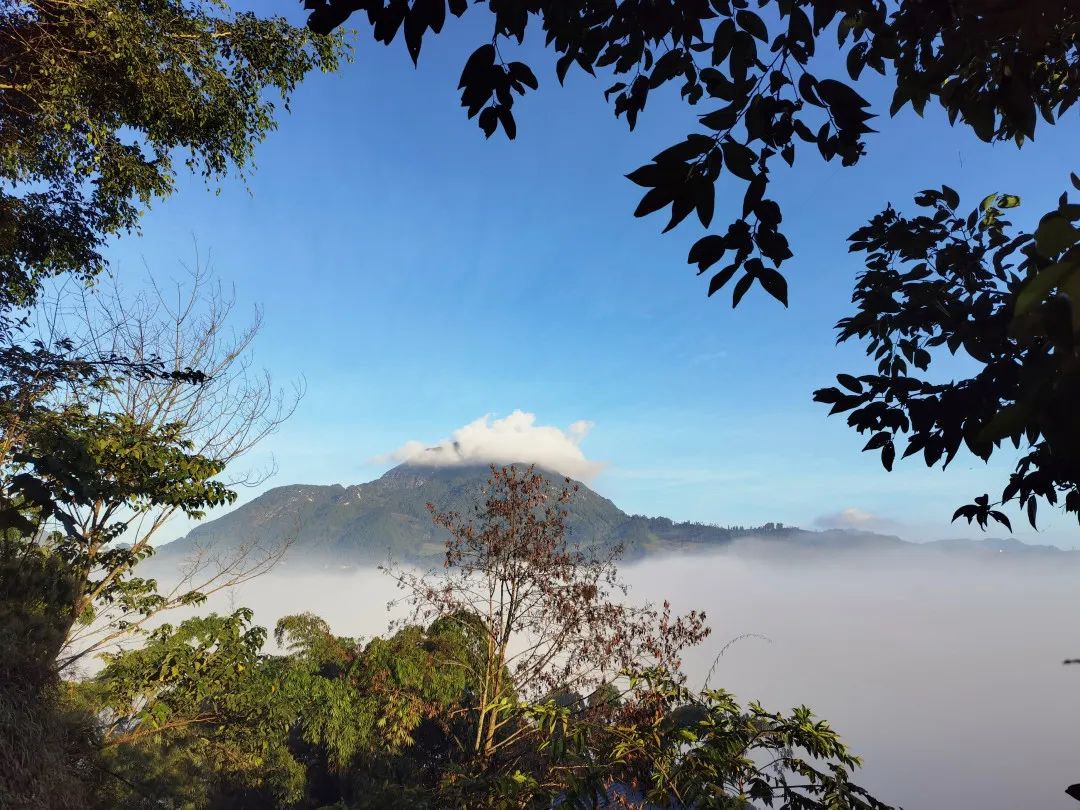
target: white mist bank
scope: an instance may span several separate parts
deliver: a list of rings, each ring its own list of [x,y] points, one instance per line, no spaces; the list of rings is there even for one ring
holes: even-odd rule
[[[1063,667],[1062,658],[1080,655],[1080,569],[1026,564],[990,565],[948,558],[904,561],[889,556],[804,559],[791,563],[721,555],[655,558],[623,568],[634,601],[670,599],[675,610],[705,609],[714,632],[706,646],[687,655],[686,668],[699,686],[722,645],[744,632],[763,634],[771,640],[746,639],[730,647],[717,665],[711,684],[778,710],[804,703],[830,722],[865,760],[860,780],[886,802],[912,810],[975,808],[980,810],[1069,809],[1080,806],[1062,793],[1067,785],[1080,781],[1080,667]],[[282,615],[307,610],[326,618],[338,634],[370,636],[387,630],[386,603],[401,594],[383,574],[372,569],[348,573],[277,572],[247,584],[228,601],[255,609],[257,621],[270,627]],[[216,598],[210,607],[224,610],[230,602]]]
[[[862,781],[886,801],[912,810],[1056,808],[1067,810],[1078,805],[1062,792],[1080,777],[1080,668],[1061,665],[1080,645],[1077,572],[1027,566],[997,566],[939,561],[939,566],[898,564],[895,558],[785,566],[719,557],[710,560],[670,558],[652,561],[626,572],[639,596],[656,599],[667,589],[677,610],[699,605],[709,610],[715,645],[747,631],[765,634],[772,643],[749,639],[730,648],[719,663],[712,683],[779,709],[804,702],[827,719],[865,760]],[[711,663],[710,651],[700,649],[686,660],[689,672],[704,672]]]

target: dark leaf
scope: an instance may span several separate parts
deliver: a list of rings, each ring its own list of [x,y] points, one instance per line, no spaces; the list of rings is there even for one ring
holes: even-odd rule
[[[847,85],[833,79],[824,79],[816,83],[816,90],[819,97],[831,107],[854,109],[869,107],[869,102]]]
[[[669,221],[662,232],[666,233],[678,225],[695,207],[695,202],[692,196],[688,193],[684,193],[675,197],[672,204],[672,212]]]
[[[837,388],[816,389],[813,394],[813,401],[828,404],[832,404],[839,401],[844,395]]]
[[[496,54],[495,47],[490,44],[485,44],[476,49],[470,56],[463,69],[458,87],[459,89],[467,87],[471,82],[471,78],[480,71],[493,66]]]
[[[1039,271],[1025,282],[1017,296],[1014,308],[1014,317],[1020,317],[1030,312],[1034,307],[1043,302],[1052,289],[1067,283],[1067,279],[1080,271],[1080,265],[1069,262],[1059,262]]]
[[[642,187],[651,188],[667,184],[673,179],[672,164],[659,164],[654,162],[641,167],[626,175],[627,179]]]
[[[779,271],[773,268],[766,267],[758,276],[759,283],[770,295],[781,303],[786,307],[788,306],[788,287],[786,279]]]
[[[713,183],[703,177],[694,182],[694,200],[699,220],[704,227],[709,227],[714,213],[715,195],[715,188]]]
[[[609,100],[610,95],[625,89],[627,85],[623,82],[617,82],[605,90],[604,94],[605,98],[605,102]]]
[[[560,57],[556,63],[556,73],[559,83],[563,84],[570,65],[574,62],[574,55],[571,53],[567,53]]]
[[[894,444],[891,440],[883,445],[881,452],[881,459],[883,467],[888,471],[892,471],[896,453]]]
[[[1003,525],[1012,533],[1011,523],[1007,516],[1003,512],[996,510],[990,510],[989,516],[997,522]]]
[[[726,240],[722,236],[710,234],[700,239],[691,247],[688,257],[688,263],[699,265],[699,274],[721,259],[726,251]]]
[[[700,120],[702,124],[710,129],[721,131],[727,130],[734,126],[738,118],[738,111],[735,105],[731,105],[711,112],[702,116]]]
[[[805,101],[815,106],[823,106],[822,102],[817,93],[816,88],[816,81],[811,74],[804,72],[800,77],[798,81],[798,87],[800,94]]]
[[[735,18],[740,28],[748,32],[758,39],[764,42],[768,42],[768,31],[766,25],[759,16],[754,13],[747,10],[741,10],[736,12]]]
[[[838,382],[846,388],[854,393],[859,394],[863,393],[863,384],[855,376],[848,374],[838,374],[837,377]]]
[[[953,189],[947,186],[943,185],[942,188],[943,199],[951,210],[954,210],[959,207],[960,201],[959,194]]]
[[[744,180],[753,180],[756,176],[752,166],[758,157],[752,149],[729,138],[721,144],[725,164],[732,173]]]
[[[499,115],[497,111],[494,107],[490,106],[484,108],[480,113],[478,121],[480,127],[486,137],[490,137],[494,133],[498,126],[499,120]]]
[[[712,64],[717,67],[726,59],[732,48],[736,31],[734,21],[729,18],[723,20],[718,24],[714,35],[712,59]]]
[[[673,162],[684,163],[699,157],[713,147],[714,141],[712,137],[700,134],[691,134],[685,140],[666,149],[654,156],[653,160],[658,163]]]
[[[859,77],[865,65],[864,57],[867,47],[867,43],[860,43],[849,52],[846,61],[846,68],[849,75],[852,80],[858,80]]]
[[[744,194],[743,207],[743,217],[747,217],[752,212],[756,210],[762,199],[767,183],[766,177],[762,174],[757,174],[748,185]]]
[[[670,191],[664,188],[654,188],[645,194],[634,212],[634,217],[642,217],[652,213],[672,203],[673,197]]]
[[[520,61],[510,62],[508,67],[511,76],[526,86],[534,90],[538,89],[538,81],[530,67],[526,64]]]
[[[1053,214],[1042,220],[1035,232],[1036,247],[1041,255],[1048,258],[1052,258],[1066,248],[1080,241],[1080,230],[1076,229],[1064,216]]]
[[[727,266],[715,274],[710,280],[708,295],[711,296],[729,282],[737,270],[737,265],[733,264]]]
[[[889,112],[890,116],[895,116],[910,99],[906,89],[903,85],[898,85],[895,91],[890,105]]]
[[[737,306],[745,294],[750,288],[754,280],[753,275],[745,274],[739,279],[734,288],[732,304],[733,308]]]
[[[864,447],[863,452],[882,448],[887,442],[891,441],[891,435],[887,432],[883,431],[874,434]],[[905,456],[909,454],[905,452]]]
[[[502,125],[505,133],[510,140],[516,139],[516,124],[510,107],[506,105],[497,105],[498,118]]]

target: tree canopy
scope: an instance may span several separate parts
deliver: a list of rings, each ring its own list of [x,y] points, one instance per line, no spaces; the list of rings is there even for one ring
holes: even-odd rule
[[[850,412],[848,423],[859,432],[870,434],[865,450],[880,450],[883,465],[890,470],[900,449],[897,439],[908,436],[901,457],[921,455],[927,466],[948,465],[963,446],[985,461],[1006,442],[1023,451],[998,500],[983,494],[954,514],[984,527],[993,519],[1011,529],[1010,520],[995,506],[1017,502],[1034,528],[1040,500],[1080,516],[1080,232],[1073,223],[1080,219],[1080,207],[1063,194],[1058,207],[1044,215],[1034,232],[1014,232],[1005,214],[1020,204],[1016,195],[991,194],[966,216],[960,210],[960,196],[948,186],[924,191],[914,199],[921,212],[908,217],[889,207],[849,237],[851,251],[865,255],[866,270],[859,275],[855,292],[856,314],[839,321],[840,341],[861,340],[877,364],[876,374],[839,374],[839,386],[816,391],[815,400],[831,405],[831,413]],[[945,351],[974,360],[975,373],[960,380],[947,380],[931,371],[931,363]]]
[[[98,726],[95,715],[71,707],[59,675],[61,653],[71,640],[72,629],[104,610],[119,612],[109,629],[121,635],[161,608],[193,603],[202,596],[196,587],[165,595],[134,569],[150,551],[145,534],[128,545],[121,538],[135,520],[181,511],[192,516],[235,497],[219,476],[225,464],[260,432],[220,432],[228,447],[195,444],[193,434],[208,424],[179,418],[177,391],[202,390],[202,400],[215,396],[217,426],[253,403],[234,387],[206,383],[222,369],[197,369],[151,348],[143,353],[66,334],[38,337],[33,309],[52,276],[91,283],[107,265],[103,252],[110,238],[134,230],[145,208],[174,189],[180,165],[211,182],[229,172],[248,169],[257,143],[275,126],[275,115],[302,77],[315,69],[332,69],[344,53],[340,38],[317,35],[276,18],[233,12],[219,0],[25,0],[0,8],[0,585],[0,634],[6,651],[0,693],[0,804],[31,808],[85,807],[106,768],[97,756]],[[116,406],[120,393],[152,388],[162,394],[150,412]]]
[[[340,40],[295,28],[280,18],[264,18],[251,12],[233,13],[221,0],[84,0],[30,0],[5,4],[0,13],[0,237],[0,304],[23,304],[33,299],[42,278],[63,273],[89,278],[105,267],[101,250],[107,237],[135,229],[142,209],[174,189],[177,161],[210,179],[250,166],[256,144],[275,126],[275,104],[266,91],[276,91],[284,105],[299,81],[313,69],[334,69],[342,53]]]

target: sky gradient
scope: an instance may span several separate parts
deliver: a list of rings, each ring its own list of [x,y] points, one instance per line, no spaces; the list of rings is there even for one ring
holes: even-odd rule
[[[459,106],[456,87],[464,57],[488,36],[465,19],[426,44],[417,70],[398,41],[388,49],[361,38],[354,63],[303,83],[275,133],[258,149],[255,173],[211,187],[191,177],[146,216],[141,237],[120,239],[110,252],[120,280],[135,287],[147,266],[158,279],[181,278],[180,263],[205,255],[246,306],[262,305],[266,324],[255,356],[282,384],[303,376],[308,390],[295,416],[248,460],[257,465],[272,453],[280,470],[264,487],[291,483],[355,483],[373,479],[394,462],[391,454],[412,440],[429,446],[485,415],[535,414],[535,424],[573,430],[570,435],[595,473],[590,483],[628,512],[729,524],[866,525],[916,540],[979,534],[948,522],[956,505],[999,487],[1016,456],[1005,451],[990,466],[963,454],[946,473],[906,461],[888,474],[858,436],[810,398],[839,371],[861,373],[869,368],[858,346],[835,347],[833,323],[847,312],[858,261],[846,252],[845,237],[888,202],[905,207],[917,190],[946,182],[960,192],[965,210],[993,191],[1018,193],[1025,204],[1013,221],[1028,227],[1068,185],[1067,155],[1076,119],[1040,131],[1034,148],[982,144],[964,129],[951,130],[937,108],[920,119],[907,109],[869,138],[869,156],[851,170],[823,162],[812,147],[803,147],[794,171],[775,169],[772,177],[795,257],[786,264],[791,306],[786,310],[756,287],[733,312],[728,290],[711,299],[684,257],[702,230],[694,218],[663,236],[664,215],[633,219],[639,190],[622,176],[693,129],[693,116],[673,92],[654,95],[633,134],[603,102],[604,83],[572,71],[563,89],[555,81],[553,61],[528,39],[523,50],[541,82],[540,90],[517,102],[518,139],[508,143],[500,132],[488,142]],[[1056,515],[1038,535],[1016,515],[1016,536],[1028,542],[1080,545],[1076,523]],[[743,183],[719,183],[716,222],[741,201]],[[873,82],[863,93],[878,103],[887,89]]]

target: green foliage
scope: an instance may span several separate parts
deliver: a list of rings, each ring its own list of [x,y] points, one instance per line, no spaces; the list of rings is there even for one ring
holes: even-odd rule
[[[255,145],[274,127],[274,90],[284,105],[299,80],[314,68],[333,68],[342,52],[341,42],[249,13],[234,14],[218,0],[31,0],[4,4],[0,14],[0,251],[0,640],[5,652],[0,684],[0,805],[16,807],[85,807],[91,803],[83,790],[109,771],[96,757],[96,726],[79,710],[70,713],[57,677],[58,658],[75,622],[90,623],[103,605],[145,617],[165,604],[154,581],[133,575],[133,567],[151,551],[145,543],[126,548],[119,540],[129,524],[155,510],[199,516],[204,508],[230,502],[234,495],[216,479],[222,464],[193,450],[181,424],[147,424],[101,407],[102,397],[124,378],[200,384],[207,378],[196,369],[167,367],[154,355],[132,358],[82,351],[73,339],[59,335],[50,345],[28,337],[30,320],[16,311],[33,304],[46,277],[67,274],[89,281],[105,267],[101,250],[108,237],[134,229],[144,208],[173,190],[177,161],[210,180],[250,165]],[[223,627],[190,629],[189,644],[169,649],[171,683],[139,695],[157,714],[131,718],[131,733],[164,726],[200,701],[196,688],[216,690],[211,663],[230,653]],[[164,651],[165,638],[155,637],[140,659],[115,662],[110,682],[114,702],[144,673],[135,664]],[[199,642],[207,661],[189,660]],[[201,596],[193,591],[179,599],[190,604]],[[110,629],[122,634],[126,620]],[[102,807],[122,806],[103,798]]]
[[[263,628],[250,626],[251,611],[242,609],[229,616],[211,615],[188,620],[175,628],[166,624],[154,630],[144,645],[138,649],[105,655],[106,667],[99,681],[108,687],[104,707],[114,711],[117,719],[109,729],[110,739],[116,744],[169,729],[201,724],[225,727],[231,718],[249,718],[253,710],[261,710],[257,693],[250,689],[250,672],[256,668],[265,636]]]
[[[97,733],[92,715],[69,702],[67,686],[58,680],[54,662],[65,641],[70,607],[79,591],[69,568],[56,552],[32,543],[13,530],[0,534],[0,732],[0,806],[33,810],[79,809],[87,806],[91,792],[97,788],[100,775],[97,748]]]
[[[243,608],[228,616],[211,615],[188,620],[175,627],[163,625],[150,634],[142,647],[107,655],[105,669],[95,678],[78,686],[78,699],[101,718],[108,767],[120,777],[102,806],[140,807],[146,795],[164,797],[186,808],[289,806],[303,798],[305,771],[287,747],[287,734],[296,718],[297,702],[287,689],[282,666],[261,654],[266,630],[250,624],[251,612]]]
[[[0,682],[17,683],[28,688],[36,688],[49,682],[54,675],[53,664],[65,641],[70,609],[77,597],[78,589],[68,567],[56,552],[30,543],[9,530],[0,540],[0,648],[5,652],[0,658]]]
[[[132,575],[132,568],[151,551],[145,542],[128,549],[118,542],[130,522],[153,511],[180,510],[194,517],[235,497],[217,479],[222,464],[193,451],[181,424],[147,424],[101,407],[103,396],[125,379],[202,384],[207,379],[198,369],[166,367],[153,353],[134,358],[80,350],[70,337],[60,336],[50,344],[27,337],[29,320],[15,311],[34,302],[43,279],[63,273],[91,280],[105,265],[100,251],[106,238],[135,228],[143,208],[172,190],[178,161],[209,179],[250,166],[255,145],[273,128],[276,105],[270,90],[284,103],[301,78],[313,68],[333,68],[342,52],[340,38],[320,36],[252,13],[234,13],[218,0],[87,0],[30,0],[5,6],[0,13],[0,126],[7,135],[0,140],[0,528],[66,565],[77,590],[65,607],[68,624],[92,622],[103,604],[144,617],[164,605],[154,582]]]
[[[11,480],[11,491],[41,510],[43,519],[56,518],[71,535],[78,531],[71,510],[100,503],[141,512],[153,505],[173,506],[191,517],[201,517],[203,509],[228,503],[236,496],[212,478],[221,472],[223,465],[192,452],[192,443],[182,437],[182,425],[177,423],[156,427],[140,424],[124,414],[90,412],[88,408],[77,406],[57,411],[42,408],[26,431],[25,439],[12,455],[13,466],[21,472]],[[112,526],[95,540],[107,542],[118,536],[118,527]]]
[[[20,429],[6,431],[9,457],[0,469],[0,512],[14,543],[20,546],[20,558],[29,561],[39,556],[65,566],[75,591],[62,603],[50,602],[54,595],[40,594],[31,598],[36,602],[43,600],[66,615],[64,635],[75,622],[91,623],[98,606],[116,604],[127,613],[147,615],[163,604],[155,581],[135,576],[134,567],[153,550],[149,545],[124,546],[118,542],[133,519],[158,507],[176,508],[191,516],[199,516],[205,508],[231,502],[236,495],[214,478],[221,470],[221,465],[192,451],[190,442],[183,438],[181,425],[147,426],[121,414],[95,411],[76,405],[56,409],[39,404],[19,414],[6,414],[9,426],[18,420]]]
[[[361,649],[346,638],[339,640],[339,648],[321,660],[312,659],[309,648],[296,654],[302,666],[293,672],[290,690],[299,702],[297,732],[304,741],[324,751],[328,766],[338,773],[347,771],[350,766],[387,778],[392,773],[408,773],[415,784],[432,784],[438,779],[427,759],[450,756],[448,734],[468,713],[469,695],[476,692],[476,672],[482,666],[476,657],[480,646],[471,622],[442,619],[426,629],[408,625],[389,638],[375,638]],[[399,776],[397,784],[408,783]]]
[[[163,795],[193,807],[286,806],[343,798],[363,806],[422,806],[421,797],[434,795],[444,769],[455,754],[454,732],[461,733],[468,718],[477,646],[473,621],[446,618],[425,629],[409,625],[389,638],[377,638],[361,648],[353,639],[332,636],[323,619],[307,614],[281,619],[274,636],[290,650],[286,657],[262,653],[265,631],[250,624],[250,612],[241,609],[232,615],[200,617],[154,631],[143,646],[109,656],[106,670],[77,690],[83,705],[107,719],[105,734],[109,765],[136,787],[111,796],[121,806],[137,806],[142,794]],[[418,803],[394,805],[411,795]]]
[[[951,188],[922,191],[915,202],[924,212],[908,218],[889,207],[850,237],[852,251],[865,254],[866,270],[860,275],[853,300],[858,310],[838,323],[840,341],[859,339],[877,362],[877,374],[838,375],[839,386],[816,391],[815,400],[831,405],[831,413],[849,412],[848,424],[870,437],[864,449],[880,451],[883,465],[890,470],[896,458],[920,454],[927,465],[948,465],[962,447],[986,461],[1007,442],[1024,451],[996,502],[983,494],[954,514],[985,527],[993,519],[1009,527],[1009,519],[995,506],[1016,502],[1035,527],[1038,503],[1059,504],[1080,518],[1080,373],[1076,360],[1080,345],[1080,231],[1072,224],[1080,219],[1080,206],[1062,196],[1057,208],[1043,216],[1034,232],[1015,232],[1005,214],[1020,204],[1017,196],[992,194],[966,216],[958,212],[960,198]],[[945,351],[973,360],[976,371],[966,378],[944,381],[930,369],[935,358]]]
[[[523,63],[503,60],[500,41],[523,40],[531,23],[540,27],[547,47],[556,54],[555,71],[561,83],[573,65],[592,76],[602,73],[615,80],[604,93],[632,130],[652,94],[673,83],[689,106],[707,106],[699,116],[700,127],[627,176],[646,190],[634,214],[638,217],[669,208],[666,232],[693,214],[706,229],[713,225],[716,185],[726,175],[744,187],[740,216],[694,243],[687,260],[702,274],[724,262],[710,277],[709,296],[734,280],[733,305],[756,283],[786,306],[788,284],[778,268],[793,254],[780,228],[782,208],[766,196],[772,173],[781,161],[789,168],[808,146],[824,160],[852,166],[863,157],[875,112],[856,89],[866,67],[896,83],[890,116],[909,104],[921,115],[929,99],[937,99],[953,124],[961,120],[983,141],[1033,139],[1039,114],[1051,124],[1076,102],[1080,14],[1075,7],[1042,0],[1024,5],[865,0],[761,0],[753,12],[747,0],[689,0],[678,3],[512,0],[494,5],[460,0],[386,3],[382,0],[304,0],[312,30],[328,31],[363,10],[376,40],[389,45],[401,30],[409,54],[417,60],[426,34],[439,34],[447,15],[487,15],[493,34],[465,60],[460,82],[462,105],[489,138],[500,125],[509,139],[515,138],[514,97],[539,86],[533,71]],[[848,76],[822,75],[813,57],[827,47],[843,53]]]
[[[534,718],[546,734],[545,753],[551,757],[551,767],[563,773],[564,785],[556,797],[566,808],[591,808],[619,796],[630,806],[715,808],[729,810],[766,806],[795,810],[884,810],[888,808],[849,779],[860,763],[826,722],[816,719],[807,707],[797,707],[787,714],[768,712],[755,702],[744,709],[724,690],[690,691],[667,671],[655,670],[629,679],[625,702],[612,712],[598,715],[575,705],[562,706],[554,702],[533,707]],[[528,788],[529,779],[518,781]]]
[[[30,810],[77,810],[87,807],[100,779],[93,717],[66,705],[62,685],[52,680],[43,684],[6,678],[0,676],[0,807]],[[4,645],[5,654],[18,648]]]
[[[77,591],[68,570],[56,554],[24,542],[11,531],[0,537],[0,666],[0,807],[54,810],[85,807],[87,786],[93,782],[95,774],[87,771],[95,756],[93,722],[88,716],[65,705],[62,686],[57,680],[53,664],[66,638],[67,608]]]
[[[483,629],[474,616],[446,616],[424,629],[413,625],[360,647],[353,639],[333,637],[324,621],[310,614],[282,619],[276,635],[290,646],[287,656],[264,653],[265,630],[252,625],[249,610],[226,616],[212,615],[157,629],[142,646],[112,655],[98,677],[69,687],[63,701],[34,701],[35,712],[48,705],[52,714],[26,730],[42,735],[42,766],[59,767],[58,756],[69,756],[71,781],[53,780],[51,786],[80,798],[69,806],[130,809],[163,806],[207,810],[231,808],[441,808],[593,806],[592,801],[615,794],[645,798],[659,806],[749,807],[748,800],[803,810],[885,808],[849,780],[858,763],[830,727],[802,707],[782,716],[753,704],[742,710],[725,691],[691,692],[678,674],[662,668],[601,685],[587,696],[564,692],[519,707],[531,731],[525,743],[499,751],[494,760],[473,758],[468,748],[477,723],[478,673],[483,671]],[[105,748],[99,753],[86,745],[100,734]],[[0,781],[0,790],[19,786],[11,777]],[[10,716],[29,723],[35,718],[25,713]],[[46,802],[19,806],[63,807]]]
[[[343,667],[351,660],[357,647],[357,641],[334,636],[325,620],[311,613],[304,613],[284,617],[277,622],[274,632],[275,642],[300,661],[307,662],[321,670],[334,666]]]
[[[100,250],[106,237],[134,229],[143,207],[173,191],[176,160],[210,179],[249,166],[255,146],[274,126],[275,103],[265,91],[275,91],[286,105],[292,89],[313,68],[334,69],[342,52],[340,41],[294,28],[280,18],[263,19],[252,13],[231,13],[220,0],[29,0],[5,5],[0,14],[0,120],[10,136],[0,139],[0,305],[21,304],[33,299],[42,277],[65,273],[91,278],[105,266]]]

